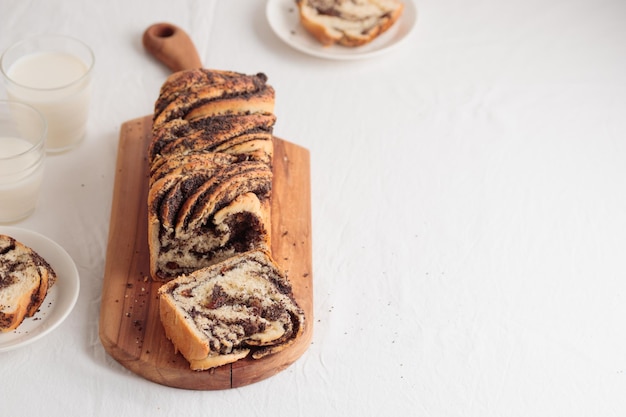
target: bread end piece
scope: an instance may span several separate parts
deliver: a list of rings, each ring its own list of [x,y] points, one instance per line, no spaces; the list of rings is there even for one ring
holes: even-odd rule
[[[336,44],[348,47],[356,47],[368,44],[390,28],[400,17],[404,9],[404,4],[398,0],[295,0],[298,6],[301,25],[324,46],[329,46]]]
[[[205,370],[235,362],[248,356],[257,359],[282,350],[293,343],[303,332],[305,320],[304,313],[294,300],[289,281],[266,251],[256,250],[237,255],[222,262],[179,277],[161,286],[159,290],[160,317],[166,336],[189,363],[192,370]]]

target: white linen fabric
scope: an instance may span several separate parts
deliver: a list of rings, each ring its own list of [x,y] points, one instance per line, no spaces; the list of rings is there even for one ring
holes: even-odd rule
[[[626,2],[615,0],[417,1],[418,24],[408,40],[390,53],[367,60],[335,61],[309,56],[280,41],[265,19],[265,2],[256,0],[107,0],[1,0],[0,5],[0,50],[31,34],[46,32],[73,35],[91,45],[97,55],[88,136],[76,150],[48,157],[42,195],[35,214],[13,226],[34,230],[56,241],[72,256],[80,272],[81,292],[74,310],[58,329],[35,343],[0,355],[0,415],[97,416],[177,415],[264,416],[621,416],[626,415],[626,29]],[[314,338],[309,350],[287,370],[253,385],[225,391],[187,391],[154,384],[128,371],[105,353],[97,335],[119,129],[123,122],[149,114],[168,71],[143,50],[140,36],[150,24],[168,20],[189,32],[206,67],[267,74],[276,91],[276,135],[311,150],[314,310]]]

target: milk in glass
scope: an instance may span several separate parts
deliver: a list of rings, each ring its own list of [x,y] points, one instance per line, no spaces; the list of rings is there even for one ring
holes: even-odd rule
[[[3,53],[0,64],[6,83],[7,94],[11,100],[24,102],[34,107],[44,115],[48,126],[48,134],[46,142],[46,150],[50,152],[60,152],[74,147],[85,137],[91,90],[91,75],[94,62],[93,53],[87,45],[73,38],[57,35],[40,35],[17,43]]]
[[[33,147],[32,143],[24,139],[11,137],[0,137],[0,221],[14,221],[29,215],[36,207],[40,186],[43,179],[44,166],[42,162],[43,154],[39,152],[27,152]]]
[[[63,150],[71,147],[81,140],[85,133],[90,94],[89,80],[80,80],[88,71],[87,66],[79,59],[67,53],[51,52],[43,52],[29,55],[20,58],[8,69],[8,75],[17,86],[8,89],[8,94],[11,99],[23,101],[32,105],[45,115],[48,125],[48,135],[46,147],[51,150]]]

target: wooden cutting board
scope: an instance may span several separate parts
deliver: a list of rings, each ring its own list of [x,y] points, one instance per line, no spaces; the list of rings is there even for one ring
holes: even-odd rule
[[[302,337],[283,351],[258,360],[246,359],[207,371],[192,371],[182,355],[175,353],[173,344],[166,338],[159,317],[157,291],[161,283],[152,281],[149,275],[149,255],[147,243],[147,203],[148,181],[147,150],[151,136],[151,115],[125,122],[121,127],[101,304],[99,335],[104,348],[114,359],[133,372],[153,382],[172,387],[195,390],[217,390],[243,386],[268,378],[285,369],[302,355],[311,343],[313,328],[313,302],[311,238],[310,179],[310,159],[308,150],[290,142],[275,138],[274,145],[272,215],[272,257],[287,273],[292,284],[295,298],[306,314],[306,323]]]

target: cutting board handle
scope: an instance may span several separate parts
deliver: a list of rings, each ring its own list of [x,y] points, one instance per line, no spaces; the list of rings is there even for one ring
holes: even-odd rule
[[[200,68],[203,66],[193,42],[184,30],[170,23],[157,23],[147,28],[144,33],[142,39],[144,48],[157,59],[168,67],[173,72],[184,70]]]

